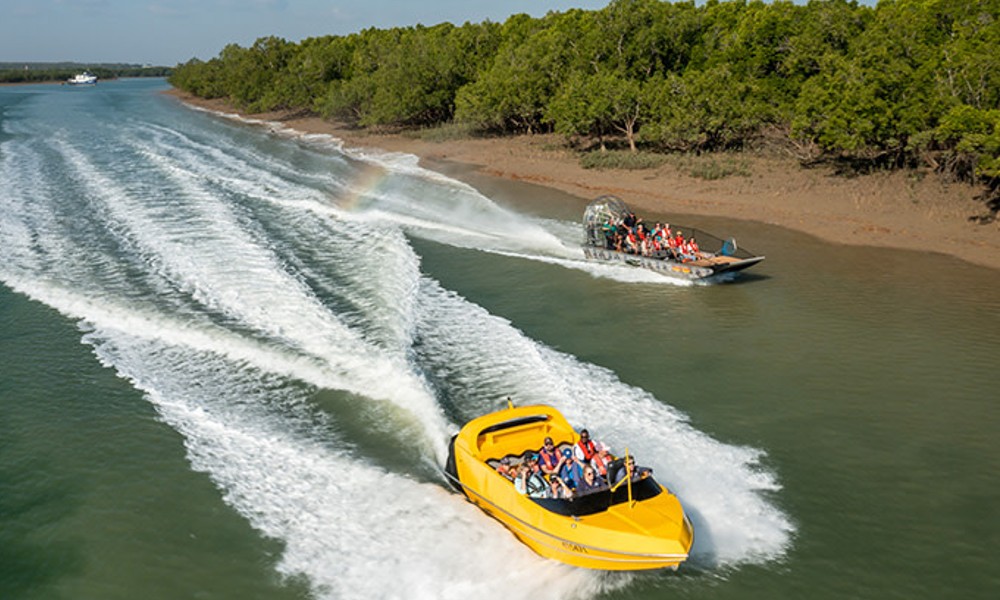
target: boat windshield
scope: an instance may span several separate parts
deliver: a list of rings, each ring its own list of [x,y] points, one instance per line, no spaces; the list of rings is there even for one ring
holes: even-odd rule
[[[623,484],[616,489],[613,493],[607,488],[569,499],[530,498],[535,502],[549,511],[566,516],[582,516],[602,512],[614,505],[628,502],[629,498],[627,486]],[[633,500],[640,501],[650,499],[662,493],[662,487],[650,476],[633,480],[631,487]]]

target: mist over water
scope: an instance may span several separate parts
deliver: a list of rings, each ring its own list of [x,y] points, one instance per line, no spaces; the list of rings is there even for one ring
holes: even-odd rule
[[[765,449],[725,444],[698,430],[666,399],[619,380],[614,372],[548,346],[424,273],[410,238],[575,270],[621,282],[661,278],[643,272],[587,265],[575,244],[576,224],[523,216],[499,206],[467,185],[419,168],[412,157],[343,150],[332,140],[228,121],[151,97],[145,84],[99,85],[91,96],[47,94],[21,99],[4,112],[0,170],[5,186],[0,212],[0,279],[5,285],[77,321],[98,360],[132,385],[182,438],[189,466],[211,478],[221,498],[259,533],[283,545],[275,567],[284,577],[304,579],[317,597],[357,597],[492,598],[578,597],[630,585],[631,576],[606,576],[543,560],[444,485],[437,471],[445,459],[447,438],[465,421],[497,407],[502,398],[556,405],[572,422],[589,427],[621,453],[627,447],[680,497],[697,527],[693,568],[710,570],[783,560],[796,530],[791,518],[771,500],[782,490],[779,476],[761,464]],[[356,424],[378,422],[385,453],[413,454],[388,458],[369,453],[371,432]],[[507,586],[511,571],[530,583]]]

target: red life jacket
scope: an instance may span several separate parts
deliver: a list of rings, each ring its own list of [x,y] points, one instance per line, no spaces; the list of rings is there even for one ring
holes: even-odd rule
[[[591,463],[597,470],[601,476],[607,476],[607,467],[612,461],[611,455],[605,455],[603,461],[599,455],[595,456]]]
[[[597,451],[596,446],[593,440],[587,440],[585,443],[582,439],[576,444],[581,450],[584,456],[586,462],[588,462],[595,456]]]
[[[558,463],[558,450],[554,449],[551,453],[544,449],[542,449],[539,454],[540,459],[548,466],[550,470],[555,468]]]

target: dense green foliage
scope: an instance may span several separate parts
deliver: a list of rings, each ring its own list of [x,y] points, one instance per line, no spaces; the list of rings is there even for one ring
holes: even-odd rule
[[[846,0],[812,0],[805,4],[737,0],[671,3],[658,0],[614,0],[602,10],[555,12],[539,19],[517,14],[505,22],[366,30],[356,34],[306,39],[299,44],[263,37],[250,48],[228,45],[217,58],[178,65],[169,81],[177,87],[203,97],[225,97],[245,110],[304,109],[360,125],[429,126],[453,121],[498,133],[557,131],[575,140],[593,140],[603,148],[611,141],[636,149],[694,152],[743,148],[766,136],[779,139],[804,162],[833,157],[862,166],[927,166],[1000,189],[1000,0],[883,0],[873,7]]]
[[[64,81],[85,70],[91,72],[100,79],[109,79],[119,77],[168,77],[172,72],[171,68],[118,63],[100,64],[56,63],[0,63],[0,83],[26,83]]]

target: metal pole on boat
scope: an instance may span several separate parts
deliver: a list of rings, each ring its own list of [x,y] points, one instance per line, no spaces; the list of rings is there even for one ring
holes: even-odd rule
[[[632,489],[631,483],[632,475],[628,468],[629,460],[629,451],[627,446],[625,452],[625,475],[627,480],[627,484],[628,498],[630,508],[633,508]]]

